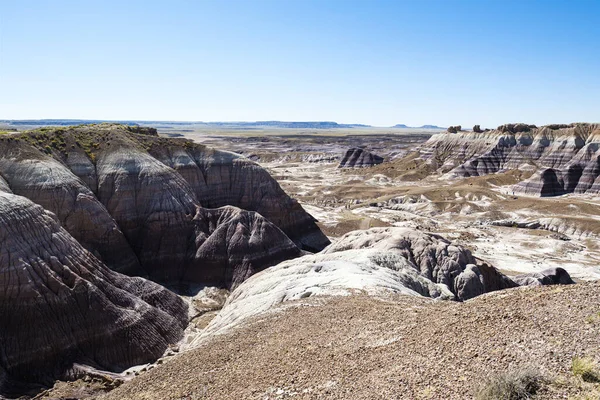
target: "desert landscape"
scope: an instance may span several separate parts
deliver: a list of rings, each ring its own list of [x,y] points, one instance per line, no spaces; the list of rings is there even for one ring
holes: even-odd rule
[[[595,360],[598,356],[598,248],[596,180],[600,174],[595,155],[600,125],[582,123],[539,127],[511,123],[492,130],[348,127],[307,129],[272,127],[233,130],[229,127],[152,127],[152,122],[129,125],[111,123],[25,127],[5,121],[0,141],[2,188],[2,258],[8,267],[3,270],[2,395],[9,397],[106,399],[279,398],[494,398],[493,390],[515,390],[541,398],[595,398],[599,393]],[[589,369],[583,378],[573,364],[577,361]]]
[[[596,176],[586,177],[589,189],[562,189],[550,194],[542,193],[533,175],[543,173],[548,167],[587,168],[590,172],[595,168],[593,127],[581,136],[574,127],[554,130],[547,129],[538,136],[537,132],[507,133],[497,129],[481,134],[463,133],[462,142],[446,130],[392,129],[363,129],[359,132],[338,130],[315,132],[281,130],[256,136],[251,133],[184,133],[185,137],[240,153],[258,162],[276,178],[284,190],[299,201],[319,222],[319,226],[331,237],[338,237],[352,230],[383,226],[411,227],[443,235],[468,248],[477,256],[493,262],[495,266],[510,273],[528,273],[551,267],[563,266],[574,276],[585,280],[600,278],[596,242],[600,226],[596,224],[598,202],[593,185]],[[346,151],[357,146],[385,158],[385,163],[367,168],[338,168]],[[516,145],[510,149],[511,154],[494,154],[502,140],[519,136],[532,142],[528,147]],[[482,158],[490,165],[490,169],[474,173],[465,173],[463,163],[473,157]],[[590,140],[577,146],[576,140]]]
[[[102,0],[0,1],[0,371],[0,400],[600,400],[600,60],[600,0],[517,0]]]

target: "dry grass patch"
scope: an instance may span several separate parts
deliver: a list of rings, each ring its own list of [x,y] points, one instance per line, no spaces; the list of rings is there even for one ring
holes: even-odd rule
[[[576,357],[572,359],[571,371],[576,377],[580,377],[583,381],[587,382],[591,382],[595,383],[600,382],[600,374],[597,369],[597,365],[593,359],[589,357]]]
[[[493,376],[486,381],[478,390],[475,397],[478,400],[516,400],[529,399],[536,394],[547,380],[535,369],[530,366],[525,368],[511,371]]]

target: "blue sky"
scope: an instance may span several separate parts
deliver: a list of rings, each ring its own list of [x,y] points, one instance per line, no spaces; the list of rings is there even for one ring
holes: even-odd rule
[[[223,121],[256,120],[321,120],[389,126],[397,123],[471,126],[476,123],[489,127],[509,122],[546,123],[600,120],[600,0],[528,1],[343,0],[165,1],[68,1],[0,0],[0,119],[57,118]]]

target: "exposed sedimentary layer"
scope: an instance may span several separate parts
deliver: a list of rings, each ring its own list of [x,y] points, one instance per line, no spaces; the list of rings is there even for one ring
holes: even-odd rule
[[[375,165],[381,164],[384,160],[384,158],[361,148],[349,148],[346,152],[339,165],[338,168],[360,168],[371,167]]]
[[[170,345],[179,341],[187,324],[187,307],[180,298],[163,287],[140,277],[130,277],[120,274],[139,275],[170,284],[191,283],[233,288],[257,271],[302,254],[301,248],[319,251],[330,242],[298,203],[285,194],[274,179],[258,165],[236,154],[214,150],[188,141],[160,138],[153,129],[103,124],[98,126],[55,128],[5,135],[0,138],[0,394],[21,393],[32,385],[49,385],[55,379],[76,377],[82,366],[118,372],[133,365],[153,361]]]
[[[233,153],[211,149],[185,140],[160,138],[153,129],[103,124],[96,126],[44,129],[0,138],[0,168],[1,184],[16,194],[24,196],[56,214],[62,226],[82,245],[112,269],[126,274],[147,276],[157,280],[171,282],[194,278],[196,283],[228,286],[241,277],[285,259],[299,255],[301,251],[292,244],[317,252],[330,243],[317,226],[314,219],[294,200],[287,196],[275,180],[256,163]],[[198,210],[224,206],[239,206],[238,218],[230,218],[233,212]],[[199,219],[204,216],[220,223],[211,230],[199,229]],[[216,272],[216,260],[220,260],[221,275]],[[217,217],[225,212],[229,217]],[[238,241],[230,244],[231,237]]]
[[[270,265],[274,265],[278,263],[301,255],[301,251],[280,229],[257,213],[245,211],[238,208],[228,206],[217,209],[208,209],[198,208],[194,218],[195,230],[195,245],[196,251],[194,258],[198,264],[196,268],[186,268],[182,280],[188,282],[195,282],[202,281],[221,286],[230,286],[234,288],[255,273]]]
[[[61,225],[53,214],[24,197],[0,191],[0,395],[19,394],[32,385],[52,384],[53,380],[77,376],[78,364],[113,371],[120,371],[133,365],[151,361],[161,356],[168,346],[181,339],[187,320],[187,306],[180,298],[163,287],[142,278],[125,276],[109,269],[75,240]]]
[[[276,225],[301,248],[311,251],[320,251],[330,242],[318,228],[313,217],[306,213],[300,204],[286,194],[268,172],[257,164],[238,154],[213,149],[187,142],[187,145],[174,145],[152,146],[149,151],[151,155],[173,169],[188,182],[200,205],[206,208],[214,208],[230,205],[243,209],[257,212]]]
[[[551,196],[569,193],[591,193],[595,194],[600,192],[600,124],[577,123],[568,125],[550,125],[539,127],[523,124],[511,124],[503,125],[494,130],[475,132],[444,133],[435,135],[419,148],[420,156],[440,171],[463,177],[478,176],[511,169],[516,169],[528,165],[536,171],[532,177],[516,185],[515,190],[529,194],[544,196]]]
[[[365,231],[354,231],[347,234],[324,250],[323,254],[333,254],[348,250],[353,250],[367,249],[381,252],[381,257],[388,253],[400,256],[408,261],[408,265],[422,277],[436,284],[445,287],[453,296],[457,300],[466,300],[486,292],[518,286],[494,268],[475,258],[468,249],[455,245],[438,235],[426,233],[410,228],[373,228]],[[397,268],[393,263],[385,266],[393,269]],[[438,297],[422,293],[428,297]]]

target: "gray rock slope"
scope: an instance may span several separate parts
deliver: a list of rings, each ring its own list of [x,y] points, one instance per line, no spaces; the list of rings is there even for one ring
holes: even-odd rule
[[[464,301],[485,293],[525,285],[540,285],[572,282],[565,270],[545,271],[531,275],[509,278],[490,265],[473,257],[467,249],[456,246],[439,236],[407,228],[373,228],[368,230],[350,232],[320,253],[286,261],[254,275],[234,290],[221,311],[200,336],[186,346],[193,347],[199,345],[208,336],[226,331],[259,313],[267,311],[284,302],[319,295],[344,295],[356,291],[363,291],[375,295],[389,292],[440,299]]]
[[[387,254],[398,255],[409,263],[400,265],[400,269],[413,271],[420,277],[445,289],[442,293],[450,292],[453,299],[460,300],[467,300],[483,293],[517,286],[514,282],[494,268],[472,256],[469,250],[453,244],[440,236],[423,232],[409,228],[373,228],[365,231],[356,231],[350,232],[324,250],[323,254],[334,254],[349,250],[356,250],[367,249],[380,252],[380,258],[384,261]],[[414,289],[412,284],[408,287],[427,297],[440,297],[435,293]],[[395,264],[382,262],[381,266],[393,269],[398,269]]]
[[[187,306],[179,297],[161,286],[143,278],[126,276],[111,270],[85,249],[63,228],[55,215],[24,197],[9,193],[6,185],[2,182],[0,194],[0,395],[18,395],[37,385],[51,385],[54,380],[77,377],[83,365],[113,371],[120,371],[133,365],[152,361],[161,356],[168,346],[181,340],[187,320]]]
[[[500,126],[496,129],[483,132],[475,132],[443,133],[432,136],[419,150],[421,157],[440,171],[463,177],[479,176],[521,167],[527,164],[535,169],[534,175],[516,186],[516,191],[542,196],[551,196],[569,193],[600,193],[600,124],[575,123],[567,125],[550,125],[539,127],[523,124],[509,124]]]
[[[300,254],[301,248],[318,252],[330,242],[317,226],[314,219],[294,200],[287,196],[274,179],[256,163],[233,153],[215,150],[185,140],[160,138],[153,129],[102,124],[95,126],[41,129],[27,133],[6,135],[0,139],[0,174],[3,184],[15,194],[24,196],[55,214],[61,224],[79,243],[112,269],[131,275],[138,275],[173,284],[185,279],[193,279],[195,283],[226,286],[236,284],[253,272]]]

